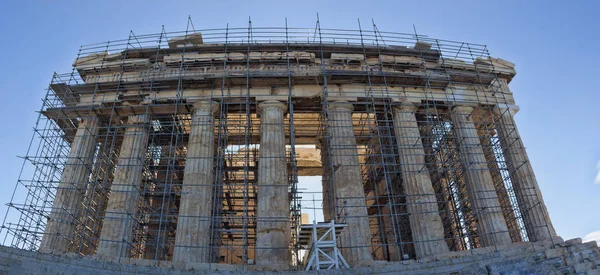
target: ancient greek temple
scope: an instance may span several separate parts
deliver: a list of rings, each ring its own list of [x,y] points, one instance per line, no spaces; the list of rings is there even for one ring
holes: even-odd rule
[[[557,237],[514,119],[519,110],[509,84],[516,74],[514,63],[490,55],[485,45],[436,39],[421,35],[379,31],[374,24],[371,29],[347,30],[322,29],[318,28],[234,28],[136,35],[132,32],[126,39],[82,46],[69,73],[55,74],[48,88],[25,165],[27,171],[16,184],[23,196],[14,198],[1,232],[6,246],[56,255],[72,255],[109,262],[233,267],[266,266],[273,270],[305,270],[313,242],[307,225],[336,224],[335,247],[350,268],[371,267],[379,263],[419,262],[521,244],[552,243]],[[317,179],[318,185],[304,186],[305,179]],[[318,213],[310,220],[302,219],[303,213]]]

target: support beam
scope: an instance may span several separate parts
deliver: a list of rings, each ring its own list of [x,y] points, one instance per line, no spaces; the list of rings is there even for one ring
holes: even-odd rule
[[[418,126],[415,115],[416,106],[409,103],[404,103],[394,109],[394,127],[397,142],[405,192],[407,196],[408,209],[411,216],[410,220],[417,258],[422,258],[433,255],[448,252],[448,248],[444,240],[444,230],[438,208],[435,194],[428,169],[425,164],[425,154]]]
[[[514,120],[514,109],[508,109],[495,107],[494,111],[496,118],[496,129],[504,152],[504,156],[506,160],[519,207],[524,220],[527,233],[530,241],[537,241],[548,240],[557,235],[552,224],[533,170]]]
[[[460,152],[460,156],[465,172],[465,179],[466,187],[471,203],[473,213],[477,221],[477,232],[483,246],[489,246],[510,244],[511,242],[506,223],[504,219],[494,185],[484,155],[474,122],[472,118],[473,107],[463,106],[456,106],[452,108],[451,115],[455,134],[456,134]]]
[[[258,170],[258,200],[256,238],[256,264],[261,265],[291,265],[291,257],[289,246],[291,236],[289,219],[290,215],[289,206],[288,186],[285,137],[284,116],[287,106],[279,101],[265,101],[258,105],[261,120],[260,127],[261,137]]]
[[[97,142],[96,138],[99,132],[99,119],[95,116],[90,116],[85,118],[80,122],[69,152],[57,191],[39,250],[40,252],[47,253],[55,252],[62,253],[68,252],[70,244],[74,235],[74,230],[82,208],[81,206],[86,190],[93,162],[94,154]]]
[[[218,102],[210,101],[200,101],[195,103],[193,112],[185,166],[175,243],[174,256],[174,261],[207,263],[216,257],[211,249],[212,224],[214,187],[214,148],[215,144],[214,133],[214,115],[218,108]]]
[[[128,123],[123,142],[121,148],[112,186],[98,247],[97,254],[103,257],[110,259],[125,258],[129,257],[133,235],[132,229],[138,208],[144,160],[147,147],[148,135],[148,117],[145,115],[133,115],[128,118]]]
[[[335,190],[335,208],[339,221],[348,224],[348,231],[344,233],[343,253],[350,266],[355,267],[366,266],[373,262],[370,250],[370,231],[363,184],[355,136],[353,131],[352,116],[353,107],[352,103],[341,101],[328,103],[328,128],[327,132],[330,136],[329,144],[333,181],[333,186]]]

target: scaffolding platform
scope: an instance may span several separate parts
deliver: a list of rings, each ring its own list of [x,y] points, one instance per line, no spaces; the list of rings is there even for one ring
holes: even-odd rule
[[[305,270],[322,270],[349,268],[348,264],[340,252],[337,246],[337,237],[341,234],[343,229],[347,227],[347,224],[337,224],[333,220],[329,223],[323,222],[301,225],[298,240],[300,247],[309,250],[307,257],[308,261]]]

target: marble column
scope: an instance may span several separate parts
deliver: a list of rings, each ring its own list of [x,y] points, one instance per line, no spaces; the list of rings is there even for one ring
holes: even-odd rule
[[[456,251],[464,250],[463,244],[460,239],[459,232],[459,225],[456,221],[455,216],[457,212],[452,198],[452,194],[447,179],[450,174],[448,170],[442,163],[441,159],[443,155],[440,148],[434,149],[434,143],[438,134],[434,133],[433,123],[437,122],[430,121],[423,124],[420,128],[420,132],[423,144],[426,164],[429,170],[431,180],[437,201],[440,215],[444,229],[444,234],[449,250]],[[431,108],[430,113],[437,113],[437,110]]]
[[[333,219],[335,219],[335,214],[333,208],[332,210],[333,204],[332,184],[331,171],[331,164],[329,161],[329,156],[328,152],[329,148],[329,145],[326,138],[321,138],[319,141],[319,147],[321,155],[321,160],[323,172],[322,176],[323,210],[324,221],[329,222]]]
[[[548,240],[557,235],[552,224],[533,170],[529,160],[523,143],[516,126],[514,119],[514,109],[507,109],[495,107],[494,111],[496,118],[495,124],[499,139],[501,143],[518,203],[525,225],[528,237],[530,241],[537,241]]]
[[[120,151],[110,195],[106,211],[97,252],[100,256],[111,259],[124,258],[129,257],[133,232],[133,224],[138,208],[141,185],[144,160],[146,153],[148,138],[148,126],[149,120],[146,115],[131,115],[128,119],[128,124],[124,136]]]
[[[258,105],[260,116],[260,132],[261,136],[259,154],[257,194],[256,251],[256,264],[261,265],[290,265],[291,259],[289,244],[291,235],[289,219],[290,213],[289,206],[287,170],[284,117],[287,106],[279,101],[265,101]]]
[[[173,259],[174,261],[207,263],[211,261],[211,250],[212,222],[214,187],[214,164],[215,160],[214,153],[215,140],[214,133],[214,116],[219,107],[218,102],[210,101],[201,101],[194,103],[194,107],[189,137],[180,204]],[[213,259],[217,255],[212,255]]]
[[[87,192],[84,199],[85,206],[89,212],[85,215],[81,215],[81,234],[85,234],[86,238],[81,239],[80,253],[84,255],[90,255],[95,253],[102,228],[102,223],[104,219],[104,215],[108,201],[108,196],[113,178],[113,172],[119,156],[113,152],[110,147],[119,148],[121,143],[114,144],[105,137],[101,137],[98,145],[98,149],[96,155],[96,159],[93,170],[90,184],[86,191]]]
[[[486,161],[472,116],[473,108],[465,106],[454,106],[451,113],[454,130],[459,148],[462,165],[465,171],[465,180],[467,192],[471,201],[472,211],[477,221],[477,232],[481,241],[483,246],[488,246],[510,244],[511,242],[506,223],[504,219],[489,169],[488,169]]]
[[[333,187],[335,191],[335,208],[340,216],[339,222],[348,224],[346,237],[343,244],[343,255],[352,268],[368,265],[373,262],[370,249],[371,245],[371,237],[363,183],[360,167],[357,145],[352,122],[353,103],[344,101],[328,102],[328,133],[330,137],[330,159],[332,166]]]
[[[493,135],[493,130],[488,127],[492,126],[484,122],[478,126],[478,133],[487,164],[492,177],[498,198],[511,238],[512,242],[521,242],[522,240],[518,223],[505,185],[503,176],[498,165],[491,138]]]
[[[425,162],[425,153],[415,115],[416,106],[408,102],[394,108],[394,127],[399,153],[400,162],[409,212],[411,216],[412,234],[415,245],[417,259],[449,251],[444,238],[444,230],[440,215],[438,210],[436,196],[433,187],[428,169]]]
[[[40,252],[47,253],[56,252],[63,253],[68,251],[78,219],[82,209],[82,204],[92,167],[93,163],[94,154],[97,143],[96,139],[99,132],[99,119],[95,116],[90,116],[84,118],[79,124],[69,152],[55,197],[39,250]]]

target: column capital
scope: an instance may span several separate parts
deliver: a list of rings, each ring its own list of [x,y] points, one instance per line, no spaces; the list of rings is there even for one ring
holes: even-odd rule
[[[219,109],[219,103],[220,102],[209,99],[205,100],[201,100],[193,102],[193,111],[197,111],[208,112],[212,113],[214,116]]]
[[[261,111],[264,110],[272,108],[278,108],[285,112],[287,111],[287,105],[280,101],[272,100],[268,100],[270,101],[265,101],[261,102],[257,105],[259,112],[263,112]]]
[[[353,103],[346,101],[334,101],[328,103],[328,107],[334,109],[345,109],[350,111],[351,113],[354,109],[354,107]]]
[[[398,104],[397,104],[392,107],[394,111],[398,112],[409,113],[413,113],[418,109],[419,105],[415,103],[409,102],[403,102]]]
[[[474,110],[475,109],[471,106],[455,105],[451,107],[451,110],[452,112],[461,113],[471,114]]]

